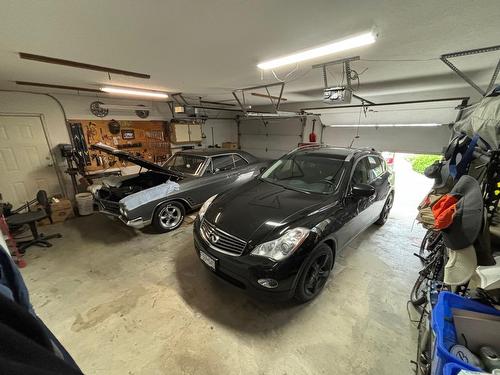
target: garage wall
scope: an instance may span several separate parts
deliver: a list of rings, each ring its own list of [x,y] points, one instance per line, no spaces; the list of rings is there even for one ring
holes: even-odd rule
[[[100,119],[131,120],[138,121],[142,120],[131,111],[110,111],[108,115],[102,118],[95,117],[90,112],[89,108],[91,103],[96,100],[111,104],[139,105],[140,104],[148,106],[152,108],[149,116],[146,120],[153,120],[170,121],[172,117],[168,105],[165,103],[154,101],[128,100],[122,99],[85,97],[73,95],[57,96],[63,105],[69,119],[92,119],[90,118]],[[224,142],[237,142],[237,128],[235,120],[217,119],[210,119],[202,126],[202,130],[206,137],[202,141],[202,147],[207,147],[212,144],[212,126],[214,130],[214,143],[220,145]],[[214,114],[209,111],[205,111],[208,116],[217,115],[224,115],[223,112],[218,111]],[[191,146],[199,147],[196,143]]]
[[[70,95],[55,95],[62,104],[66,112],[68,119],[101,119],[105,120],[109,119],[122,120],[129,120],[140,121],[141,119],[135,115],[134,111],[124,111],[110,110],[107,116],[100,118],[91,114],[90,109],[90,104],[94,101],[100,101],[109,104],[138,105],[144,105],[152,108],[149,116],[146,120],[167,120],[171,118],[170,111],[167,104],[155,101],[134,100],[110,98],[102,98],[88,96]]]
[[[90,103],[97,99],[93,97],[73,95],[54,95],[61,104],[62,108],[57,101],[47,95],[23,92],[0,91],[0,114],[18,114],[40,115],[45,125],[50,149],[56,161],[56,170],[63,181],[62,194],[72,194],[72,187],[69,177],[63,172],[66,168],[66,161],[61,157],[57,146],[62,143],[71,143],[65,122],[64,111],[67,119],[78,118],[99,119],[91,114],[89,109]],[[237,128],[235,120],[223,120],[216,119],[207,121],[203,128],[206,137],[202,143],[202,148],[212,144],[211,127],[214,127],[214,139],[217,144],[227,141],[237,141]],[[166,103],[133,100],[115,99],[105,98],[106,103],[127,104],[137,104],[152,105],[152,109],[148,120],[161,120],[166,121],[171,119],[170,112]],[[134,113],[126,112],[111,112],[105,119],[130,120],[140,120]]]

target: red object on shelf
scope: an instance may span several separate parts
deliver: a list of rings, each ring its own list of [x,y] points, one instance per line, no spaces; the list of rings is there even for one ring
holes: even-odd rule
[[[317,138],[316,134],[313,132],[312,131],[309,135],[309,142],[315,143]]]
[[[6,240],[7,244],[11,250],[11,254],[13,254],[14,260],[19,268],[24,268],[26,265],[26,261],[22,257],[17,247],[17,245],[12,235],[9,230],[7,222],[3,214],[0,217],[0,230],[3,234],[7,236]]]

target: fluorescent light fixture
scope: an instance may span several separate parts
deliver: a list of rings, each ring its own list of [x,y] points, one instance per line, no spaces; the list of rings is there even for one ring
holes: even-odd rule
[[[257,67],[263,70],[267,70],[299,62],[324,56],[374,43],[376,41],[377,35],[372,31],[367,33],[366,33],[339,41],[293,54],[272,60],[264,62],[258,64]]]
[[[304,115],[301,115],[296,112],[282,111],[278,111],[277,113],[257,112],[248,112],[247,111],[246,116],[251,117],[299,117]]]
[[[165,93],[156,91],[144,90],[130,88],[118,87],[112,87],[106,86],[100,88],[101,91],[112,94],[118,94],[136,96],[145,97],[164,98],[168,98],[168,95]]]
[[[147,106],[139,105],[127,105],[111,104],[107,104],[103,103],[99,105],[99,107],[110,110],[135,110],[140,111],[151,110],[151,107]]]
[[[324,126],[335,128],[339,127],[346,128],[354,128],[361,127],[359,128],[366,127],[375,128],[384,127],[388,128],[393,127],[438,127],[443,125],[444,124],[432,123],[425,123],[421,124],[358,124],[360,125],[352,124],[342,124],[326,125]]]

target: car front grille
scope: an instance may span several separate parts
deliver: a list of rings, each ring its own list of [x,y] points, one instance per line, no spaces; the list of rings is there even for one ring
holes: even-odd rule
[[[97,201],[103,210],[110,213],[118,215],[120,214],[120,207],[118,202],[115,202],[102,199],[97,200]]]
[[[242,254],[246,246],[246,242],[245,241],[223,231],[219,229],[214,225],[210,223],[206,220],[203,220],[201,227],[201,232],[204,239],[215,250],[225,253],[229,255],[238,256]]]

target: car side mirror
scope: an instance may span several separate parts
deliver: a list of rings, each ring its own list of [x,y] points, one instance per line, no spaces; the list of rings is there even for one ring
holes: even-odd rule
[[[358,197],[369,197],[375,194],[375,188],[372,186],[368,184],[359,183],[352,186],[352,190],[351,191],[353,196]]]

